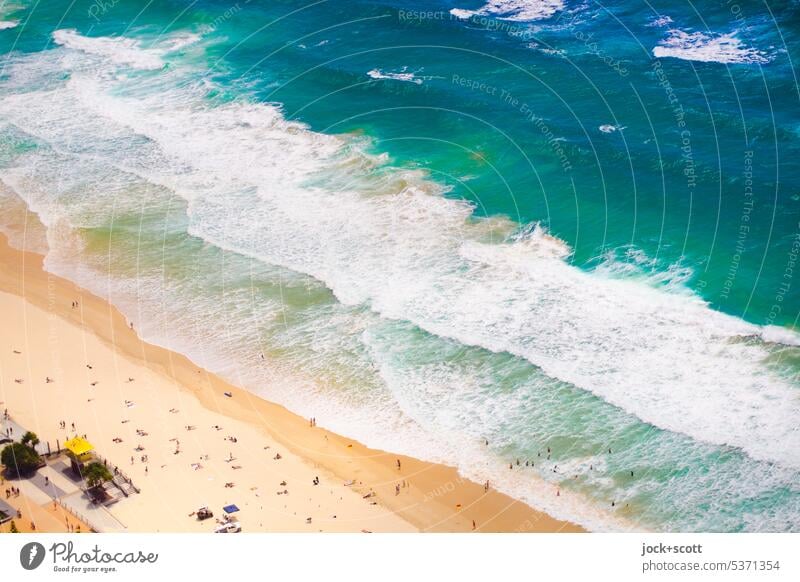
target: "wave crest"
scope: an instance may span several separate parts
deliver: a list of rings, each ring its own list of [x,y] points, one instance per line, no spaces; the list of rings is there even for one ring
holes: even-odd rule
[[[709,62],[728,64],[766,64],[771,60],[766,54],[757,49],[745,46],[735,33],[719,34],[696,32],[691,33],[675,29],[669,30],[669,36],[653,49],[654,56],[661,58],[668,57],[692,61]]]
[[[472,10],[457,8],[451,9],[450,13],[457,18],[466,20],[474,16],[490,16],[497,17],[503,20],[517,21],[521,22],[539,20],[549,18],[564,8],[564,2],[560,0],[489,0],[486,5],[476,10]]]

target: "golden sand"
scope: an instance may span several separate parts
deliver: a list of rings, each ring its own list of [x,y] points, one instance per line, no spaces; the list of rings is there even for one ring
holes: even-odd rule
[[[199,367],[182,355],[142,341],[112,305],[67,281],[43,271],[41,255],[14,250],[0,235],[0,400],[14,420],[51,443],[84,433],[102,455],[129,475],[142,492],[113,505],[112,512],[128,531],[212,531],[213,520],[200,522],[189,515],[200,506],[208,506],[219,516],[222,506],[235,502],[243,531],[473,531],[473,520],[477,531],[582,531],[579,526],[553,518],[503,494],[461,477],[454,468],[372,449],[318,427],[309,427],[309,421],[235,386]],[[58,531],[57,526],[42,516],[38,530]]]

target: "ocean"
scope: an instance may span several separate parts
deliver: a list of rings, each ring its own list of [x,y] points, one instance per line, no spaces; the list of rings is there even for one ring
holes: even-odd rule
[[[555,0],[215,1],[19,1],[0,4],[0,226],[13,245],[45,253],[45,267],[112,301],[145,339],[186,354],[199,364],[324,426],[376,448],[449,464],[540,509],[598,531],[800,531],[800,264],[800,96],[796,65],[800,58],[800,1],[780,0],[767,3]]]

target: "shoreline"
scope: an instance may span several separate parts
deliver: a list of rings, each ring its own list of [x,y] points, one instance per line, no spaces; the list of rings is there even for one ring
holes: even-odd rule
[[[357,515],[368,500],[376,499],[381,515],[371,519],[361,515],[342,529],[343,521],[337,524],[336,531],[420,531],[451,532],[472,531],[474,519],[477,532],[576,532],[585,530],[578,525],[556,519],[494,489],[484,492],[484,486],[462,477],[455,468],[371,449],[358,442],[317,427],[281,406],[263,399],[199,367],[183,355],[143,341],[129,326],[124,316],[111,304],[68,281],[43,270],[43,255],[28,251],[19,251],[10,246],[5,235],[0,234],[0,291],[22,301],[25,326],[35,318],[29,311],[41,311],[37,317],[68,324],[73,331],[102,344],[112,357],[111,368],[133,366],[152,375],[156,384],[162,381],[173,384],[183,397],[182,408],[191,400],[198,407],[195,415],[208,414],[251,434],[246,441],[263,438],[281,447],[298,460],[296,471],[305,476],[325,473],[324,481],[343,483],[355,481],[341,496],[339,503],[351,508]],[[106,433],[96,446],[103,455],[111,458],[114,450],[110,444],[111,420],[101,419],[96,427]],[[36,419],[36,412],[15,409],[9,405],[10,415]],[[158,385],[153,392],[155,399],[164,400],[163,393],[174,388]],[[117,391],[123,392],[122,377],[116,372]],[[46,428],[36,426],[42,437],[49,437]],[[208,439],[199,439],[201,449],[206,450]],[[41,383],[41,390],[52,390],[54,385]],[[49,345],[50,356],[62,348]],[[14,387],[4,382],[4,393]],[[267,526],[262,531],[285,531],[271,528]],[[79,309],[72,308],[72,301],[78,301]],[[148,483],[139,478],[143,491]],[[307,503],[318,502],[312,495]],[[28,361],[28,369],[38,365]],[[69,366],[62,358],[60,366]]]

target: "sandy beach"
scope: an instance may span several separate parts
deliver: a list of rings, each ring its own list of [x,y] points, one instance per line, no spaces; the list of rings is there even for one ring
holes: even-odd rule
[[[189,514],[204,505],[218,513],[223,505],[235,504],[242,510],[237,514],[244,531],[340,531],[399,532],[422,531],[507,531],[574,532],[582,528],[556,519],[483,485],[464,479],[452,468],[372,449],[323,429],[277,405],[257,397],[200,368],[181,355],[142,341],[122,315],[105,301],[43,270],[41,255],[12,249],[3,236],[0,244],[0,309],[4,323],[0,332],[0,405],[17,422],[53,444],[84,433],[100,454],[127,474],[142,492],[115,505],[113,512],[127,531],[211,532],[214,524],[197,520]],[[38,531],[57,530],[57,524],[42,519]]]

